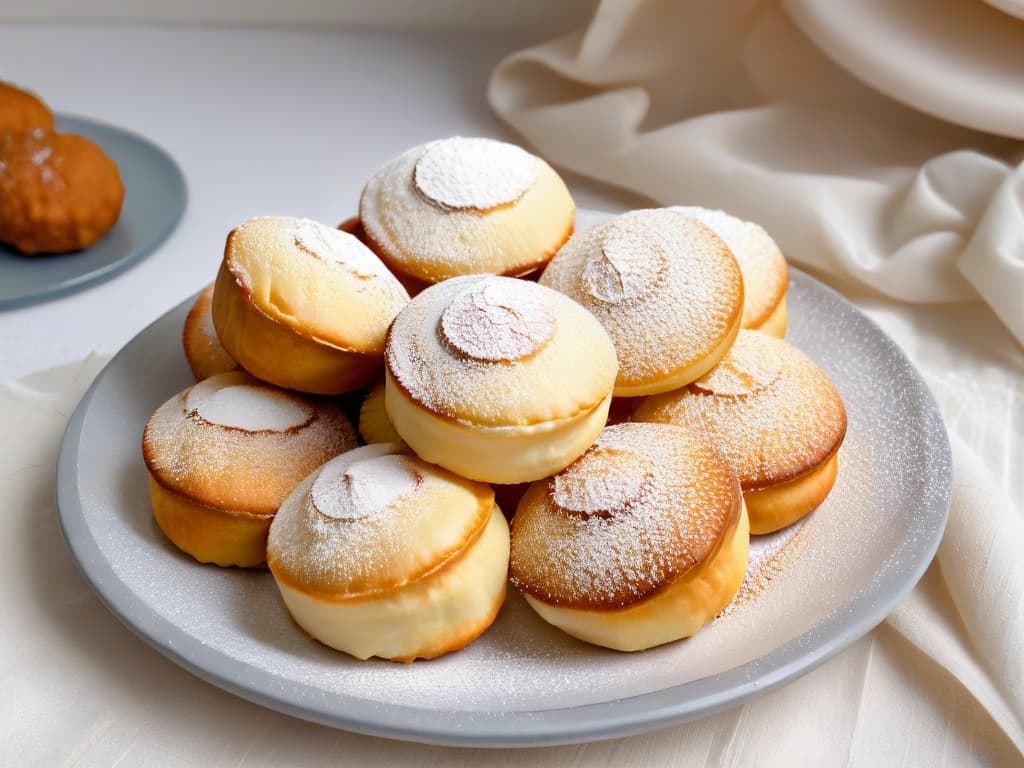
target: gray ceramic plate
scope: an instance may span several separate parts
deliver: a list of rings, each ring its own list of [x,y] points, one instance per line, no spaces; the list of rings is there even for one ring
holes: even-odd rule
[[[188,301],[155,322],[125,347],[102,372],[72,417],[60,454],[57,483],[60,518],[73,555],[103,600],[130,629],[186,669],[244,698],[299,717],[362,733],[451,745],[542,745],[624,736],[699,717],[736,705],[810,670],[879,624],[917,581],[933,557],[946,522],[951,482],[950,454],[943,426],[929,392],[901,352],[876,326],[834,292],[794,269],[789,293],[790,337],[832,375],[848,406],[849,432],[840,454],[840,475],[835,489],[786,550],[768,587],[687,640],[634,655],[605,651],[573,640],[539,621],[518,597],[511,596],[493,626],[468,649],[431,661],[406,665],[377,661],[359,662],[311,641],[289,620],[268,573],[199,565],[170,545],[152,522],[139,440],[145,420],[162,401],[192,383],[178,340]]]
[[[183,175],[173,160],[164,150],[145,139],[122,129],[82,118],[57,116],[57,130],[82,135],[98,144],[117,164],[125,187],[125,196],[120,219],[104,238],[89,248],[75,253],[26,257],[0,244],[0,310],[53,299],[114,276],[150,253],[169,235],[182,215],[186,200],[186,189]]]

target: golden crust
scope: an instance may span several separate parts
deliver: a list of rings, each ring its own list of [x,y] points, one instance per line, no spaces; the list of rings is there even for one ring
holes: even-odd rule
[[[264,216],[249,219],[230,233],[226,242],[223,264],[248,300],[263,314],[300,335],[346,351],[367,354],[380,354],[383,350],[386,327],[408,300],[408,295],[377,257],[354,236],[307,219],[278,216]]]
[[[513,584],[527,595],[548,605],[587,611],[616,611],[640,604],[691,574],[718,551],[727,533],[735,529],[742,510],[741,490],[733,470],[698,433],[667,425],[628,423],[607,427],[587,452],[560,474],[533,484],[519,503],[512,525],[510,573]]]
[[[266,541],[272,514],[253,514],[238,510],[218,509],[197,502],[160,485],[151,474],[149,480],[150,497],[155,520],[163,532],[177,547],[201,562],[222,566],[257,567],[266,562]]]
[[[621,609],[593,611],[562,607],[543,602],[525,594],[526,600],[542,618],[579,639],[619,651],[638,651],[693,635],[727,606],[742,585],[749,560],[749,528],[746,510],[742,508],[737,523],[723,534],[722,544],[714,554],[685,576],[648,599]]]
[[[217,335],[228,354],[237,360],[242,367],[260,379],[279,386],[315,394],[344,394],[356,390],[378,377],[382,360],[380,355],[348,351],[303,335],[263,313],[250,301],[242,288],[233,278],[226,266],[222,264],[216,280],[212,308],[213,320]]]
[[[119,218],[125,190],[117,166],[96,144],[81,136],[37,129],[19,134],[0,135],[0,240],[27,254],[72,252],[88,247],[105,235]]]
[[[0,134],[11,134],[20,133],[36,129],[53,130],[55,126],[54,115],[48,106],[35,94],[17,87],[12,84],[0,81]]]
[[[214,284],[210,282],[197,297],[184,322],[182,337],[182,343],[186,359],[197,380],[202,380],[211,376],[238,370],[240,366],[230,355],[220,342],[213,324],[212,311],[212,303]]]
[[[498,509],[493,506],[488,520],[477,537],[442,567],[415,581],[357,600],[335,600],[306,591],[278,578],[277,583],[286,605],[299,626],[320,642],[363,659],[373,656],[405,662],[420,658],[429,659],[462,648],[481,634],[494,620],[506,596],[507,584],[508,526]],[[274,574],[279,561],[271,559],[271,569]]]
[[[283,502],[269,544],[269,563],[279,581],[323,599],[347,602],[365,600],[419,580],[447,566],[481,534],[494,506],[494,492],[489,486],[463,478],[410,455],[396,454],[397,445],[375,444],[347,451],[310,474]]]
[[[360,388],[379,376],[387,327],[409,296],[376,256],[351,235],[307,220],[287,217],[260,217],[249,220],[228,235],[223,262],[215,284],[212,312],[217,334],[228,353],[255,376],[281,386],[318,394],[342,394]]]
[[[843,400],[825,373],[797,348],[786,342],[757,331],[742,330],[728,355],[711,373],[683,389],[648,398],[638,407],[634,420],[676,424],[705,432],[737,469],[744,492],[786,483],[816,468],[836,452],[845,435],[847,423]]]
[[[360,406],[358,429],[361,437],[366,444],[387,443],[404,444],[400,436],[395,429],[388,416],[385,404],[385,382],[379,382],[367,393]]]
[[[672,208],[631,211],[573,236],[546,268],[539,282],[567,295],[592,312],[611,337],[620,363],[614,391],[617,396],[638,396],[673,390],[701,376],[725,354],[740,326],[745,292],[739,266],[724,242],[702,223]]]
[[[457,137],[415,147],[382,167],[368,182],[360,199],[360,214],[368,243],[400,279],[426,285],[460,275],[475,274],[525,275],[545,265],[572,233],[575,206],[563,181],[546,162],[512,145],[484,139],[464,139]],[[463,190],[470,197],[452,204],[433,199],[419,187],[421,166],[434,152],[451,160],[450,175],[468,174]],[[500,158],[511,155],[512,171],[526,171],[522,185],[506,190],[507,194],[492,197],[496,183],[500,188],[508,176],[501,173]],[[481,200],[473,202],[473,189]]]
[[[423,458],[471,478],[487,482],[514,483],[540,479],[564,467],[583,452],[605,424],[617,365],[611,342],[594,317],[565,296],[530,282],[495,276],[466,276],[445,281],[423,292],[400,313],[389,332],[386,355],[385,404],[392,425],[405,442]]]
[[[414,403],[438,417],[470,426],[518,427],[542,424],[591,412],[606,399],[614,382],[617,365],[611,341],[593,316],[567,297],[531,282],[491,276],[471,276],[449,279],[423,292],[400,313],[388,333],[386,364],[396,386]]]
[[[306,478],[282,505],[272,525],[268,543],[268,564],[289,610],[301,627],[323,643],[361,658],[376,656],[404,661],[432,657],[460,648],[480,634],[494,619],[506,593],[508,528],[489,486],[469,481],[414,457],[395,453],[396,445],[376,444],[352,450],[334,459]]]
[[[782,253],[775,242],[762,227],[755,223],[742,220],[723,211],[697,207],[679,206],[672,208],[694,218],[713,231],[725,242],[737,260],[744,282],[744,301],[742,327],[763,330],[781,338],[784,334],[784,321],[782,327],[782,332],[778,332],[778,322],[769,324],[769,319],[775,312],[784,298],[788,285],[788,265]]]
[[[786,332],[788,320],[788,315],[787,304],[785,294],[769,316],[760,324],[755,326],[751,326],[750,330],[757,330],[780,339],[784,338]]]
[[[274,388],[240,371],[212,377],[172,397],[149,418],[143,434],[142,455],[155,483],[202,506],[237,513],[271,515],[299,481],[322,462],[358,444],[353,429],[344,416],[333,405]],[[273,428],[249,429],[222,422],[246,423],[265,417]],[[228,418],[220,416],[221,424],[204,417],[203,413],[222,413],[226,406]]]
[[[798,520],[821,504],[833,487],[838,473],[838,454],[837,452],[809,472],[788,482],[758,490],[746,491],[745,496],[751,523],[751,532],[755,534],[766,534],[788,526]]]
[[[385,382],[385,406],[392,424],[405,443],[424,459],[445,467],[465,477],[490,483],[511,484],[536,480],[553,474],[566,466],[587,449],[606,423],[611,393],[595,407],[567,418],[527,425],[513,425],[501,427],[474,426],[438,416],[423,408],[405,394],[388,373]]]

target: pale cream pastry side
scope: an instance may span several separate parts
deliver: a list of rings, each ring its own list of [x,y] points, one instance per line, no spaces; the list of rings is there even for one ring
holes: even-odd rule
[[[341,394],[359,389],[380,375],[386,330],[398,311],[409,301],[408,293],[374,254],[353,235],[310,220],[279,216],[265,216],[247,220],[229,234],[214,291],[212,311],[218,337],[229,354],[254,376],[280,386],[317,394]]]
[[[358,439],[344,415],[334,405],[273,387],[240,371],[210,377],[167,400],[148,420],[143,435],[142,452],[150,477],[150,495],[156,523],[174,544],[198,560],[225,566],[259,566],[265,562],[267,530],[280,503],[309,472],[337,454],[355,447]]]
[[[800,350],[786,342],[759,331],[742,330],[728,355],[710,373],[683,389],[645,399],[634,414],[634,420],[675,424],[705,433],[738,471],[750,517],[751,531],[757,534],[772,532],[795,522],[820,504],[832,488],[838,473],[838,450],[846,434],[847,418],[842,398],[826,374]]]
[[[506,595],[509,542],[508,527],[489,486],[465,479],[411,455],[399,454],[397,445],[377,444],[354,449],[332,460],[308,476],[283,503],[271,527],[268,542],[268,565],[294,621],[315,639],[363,660],[372,656],[401,661],[435,657],[466,646],[492,623]]]
[[[367,243],[403,281],[411,280],[425,286],[454,276],[485,273],[520,276],[542,268],[572,233],[576,207],[562,179],[546,162],[515,145],[486,138],[451,137],[412,148],[380,168],[367,183],[361,197],[359,211]]]
[[[472,479],[498,483],[516,483],[543,478],[566,466],[587,448],[605,424],[617,367],[613,343],[593,316],[566,296],[528,281],[496,276],[468,276],[447,280],[422,292],[399,314],[389,332],[386,355],[385,406],[394,429],[419,456]]]
[[[512,523],[510,577],[530,605],[545,621],[586,642],[622,651],[642,650],[693,635],[727,605],[743,582],[749,555],[748,522],[736,473],[699,433],[668,425],[628,423],[607,427],[584,455],[557,475],[534,483],[520,501]]]
[[[761,226],[753,222],[745,221],[723,211],[689,206],[678,206],[672,208],[696,219],[710,228],[725,242],[738,262],[744,280],[744,301],[742,327],[761,331],[780,338],[784,337],[787,324],[786,294],[788,286],[788,266],[785,258],[775,242]]]
[[[591,311],[612,338],[620,366],[614,389],[617,397],[636,397],[676,389],[701,376],[717,363],[727,351],[740,327],[744,296],[740,267],[724,242],[707,227],[680,212],[669,209],[649,209],[630,212],[574,235],[552,260],[540,278],[540,283],[563,293]]]

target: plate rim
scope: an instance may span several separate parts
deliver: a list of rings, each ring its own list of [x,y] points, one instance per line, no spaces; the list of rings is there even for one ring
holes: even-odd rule
[[[95,268],[73,276],[53,285],[47,285],[29,292],[6,298],[0,297],[0,312],[27,307],[61,298],[110,279],[132,267],[157,250],[178,226],[188,205],[188,185],[183,171],[172,155],[159,144],[135,131],[104,121],[71,113],[59,112],[54,115],[58,121],[68,121],[72,123],[72,132],[80,132],[79,127],[84,126],[118,134],[120,138],[145,147],[168,168],[169,188],[173,188],[175,199],[180,201],[173,214],[159,227],[148,233],[145,241],[129,254]],[[66,254],[72,258],[77,254]]]
[[[509,711],[433,710],[383,703],[341,693],[319,705],[315,696],[296,700],[258,683],[260,678],[273,679],[269,672],[209,648],[138,599],[117,575],[90,534],[78,492],[77,464],[85,417],[113,362],[126,353],[131,341],[114,356],[97,376],[74,411],[62,439],[56,469],[57,510],[62,533],[77,566],[105,606],[140,639],[194,675],[251,702],[299,718],[358,733],[434,745],[497,748],[560,745],[624,737],[705,717],[756,697],[808,673],[877,627],[915,586],[933,560],[947,524],[952,491],[952,454],[945,426],[931,391],[902,350],[874,321],[830,287],[792,266],[790,278],[831,294],[867,322],[890,353],[902,363],[923,394],[922,417],[939,428],[943,439],[931,447],[931,493],[915,512],[935,521],[934,537],[914,547],[918,557],[911,567],[902,569],[896,590],[887,580],[877,578],[811,628],[759,658],[718,674],[632,697],[572,707]],[[139,332],[133,340],[195,300],[192,296],[161,315]]]

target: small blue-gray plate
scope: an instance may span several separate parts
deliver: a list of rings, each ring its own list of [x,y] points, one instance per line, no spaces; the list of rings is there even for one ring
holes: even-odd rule
[[[146,139],[125,130],[84,118],[57,115],[57,130],[82,135],[99,145],[117,164],[126,191],[120,218],[112,229],[98,242],[83,251],[65,254],[25,256],[0,243],[0,310],[8,309],[54,299],[110,278],[152,253],[174,229],[184,210],[187,196],[184,176],[174,160],[162,149]]]

